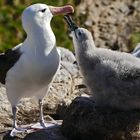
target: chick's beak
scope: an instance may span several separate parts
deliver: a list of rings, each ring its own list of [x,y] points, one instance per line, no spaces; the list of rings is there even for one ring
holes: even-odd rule
[[[70,30],[75,32],[76,30],[77,28],[78,30],[78,27],[69,15],[65,15],[64,18],[66,22],[67,23]]]
[[[52,14],[54,15],[65,14],[74,13],[74,9],[71,5],[68,5],[60,7],[49,6],[49,8]]]

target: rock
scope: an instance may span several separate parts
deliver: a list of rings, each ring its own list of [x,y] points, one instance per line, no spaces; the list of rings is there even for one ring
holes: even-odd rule
[[[67,49],[60,47],[58,47],[58,49],[60,52],[61,56],[61,60],[64,61],[69,62],[73,64],[76,60],[76,59],[73,53]]]
[[[68,108],[65,114],[63,122],[61,129],[63,134],[67,137],[73,139],[86,140],[84,139],[100,140],[98,139],[105,140],[136,140],[140,139],[140,121],[139,123],[140,114],[139,110],[126,111],[122,111],[109,108],[96,107],[94,102],[91,98],[83,97],[77,97]]]
[[[124,4],[120,4],[120,9],[119,7],[120,12],[121,12],[125,15],[127,15],[130,11],[130,10],[127,4],[123,3]]]
[[[55,126],[57,127],[54,127],[44,130],[32,133],[27,135],[23,140],[68,140],[68,138],[64,137],[61,132],[60,130],[60,126]]]
[[[67,49],[61,47],[57,48],[59,49],[61,55],[61,59],[62,61],[61,62],[62,68],[66,69],[71,75],[73,77],[77,76],[76,77],[79,75],[79,71],[76,61],[76,59],[73,53]]]
[[[109,5],[111,1],[109,0],[102,0],[102,4],[105,5]]]
[[[12,138],[9,136],[9,131],[8,131],[5,133],[1,133],[0,138],[1,136],[1,140],[3,139],[4,140],[22,140],[20,139],[25,140],[69,140],[69,139],[63,136],[60,130],[60,126],[53,126],[55,127],[46,128],[48,129],[38,131],[28,134],[21,133],[16,136]]]

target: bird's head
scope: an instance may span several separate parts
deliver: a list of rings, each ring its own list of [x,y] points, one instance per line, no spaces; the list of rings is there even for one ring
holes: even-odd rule
[[[84,28],[79,28],[75,29],[72,33],[72,35],[74,47],[78,53],[81,53],[86,52],[90,50],[91,52],[95,47],[95,46],[91,32]]]
[[[22,18],[22,22],[24,30],[27,32],[27,30],[28,30],[34,27],[35,26],[37,26],[42,27],[43,25],[50,24],[50,22],[53,16],[61,14],[73,13],[74,11],[73,7],[70,5],[68,5],[60,7],[49,6],[45,4],[34,4],[28,7],[23,11]]]
[[[70,16],[66,15],[68,16],[65,16],[65,19],[68,25],[68,26],[72,33],[73,43],[74,43],[74,47],[79,49],[86,50],[90,47],[95,47],[93,39],[91,32],[84,28],[78,27],[73,21]]]
[[[78,41],[76,42],[82,43],[86,42],[88,40],[93,40],[91,32],[84,28],[78,28],[74,30],[73,34],[73,38],[76,40]]]

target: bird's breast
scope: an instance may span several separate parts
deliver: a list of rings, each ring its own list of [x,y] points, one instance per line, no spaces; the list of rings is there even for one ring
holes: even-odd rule
[[[29,68],[29,70],[31,70],[33,74],[34,75],[38,74],[38,77],[43,80],[44,79],[45,81],[45,78],[48,79],[50,78],[51,79],[55,74],[59,66],[59,62],[60,60],[59,55],[55,47],[48,55],[42,54],[44,55],[36,55],[38,54],[34,55],[34,56],[32,60],[31,65]]]
[[[32,85],[43,85],[48,84],[51,82],[59,67],[60,57],[55,47],[48,55],[30,54],[30,56],[23,54],[21,58],[17,64],[8,72],[7,80],[11,81],[9,80],[11,79],[16,83],[20,81],[22,83],[23,81],[24,85],[26,82],[28,84],[32,83]]]

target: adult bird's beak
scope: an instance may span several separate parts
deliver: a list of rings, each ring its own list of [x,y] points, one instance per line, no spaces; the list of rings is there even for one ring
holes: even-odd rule
[[[65,14],[74,13],[74,9],[71,5],[68,5],[60,7],[49,6],[49,8],[52,14],[54,15]]]
[[[71,31],[75,31],[78,27],[74,22],[70,16],[69,15],[65,15],[64,18],[66,22],[67,23],[69,28]]]

